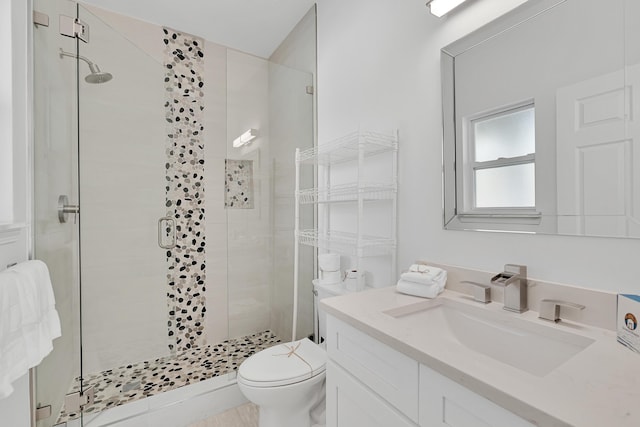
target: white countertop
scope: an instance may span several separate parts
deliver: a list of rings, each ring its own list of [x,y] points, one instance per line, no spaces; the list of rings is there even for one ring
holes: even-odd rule
[[[536,376],[459,345],[447,345],[451,340],[439,339],[420,324],[413,324],[390,316],[382,312],[425,301],[425,299],[397,293],[395,286],[321,300],[320,308],[460,384],[541,427],[573,426],[578,427],[640,427],[640,355],[617,343],[615,332],[567,321],[556,324],[536,318],[538,313],[531,311],[520,314],[504,311],[501,303],[478,304],[467,295],[446,289],[438,298],[450,299],[504,315],[506,320],[511,316],[593,339],[594,343],[546,375]]]

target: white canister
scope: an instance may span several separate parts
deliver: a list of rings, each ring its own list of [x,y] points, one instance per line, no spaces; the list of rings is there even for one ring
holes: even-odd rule
[[[350,291],[360,291],[364,289],[365,285],[365,278],[364,271],[360,271],[356,269],[347,270],[345,275],[344,284],[345,288]]]

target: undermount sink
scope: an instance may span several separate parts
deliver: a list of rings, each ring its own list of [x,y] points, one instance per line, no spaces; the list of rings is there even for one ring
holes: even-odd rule
[[[455,301],[450,299],[439,298],[389,310],[382,312],[399,320],[408,322],[435,339],[444,339],[451,344],[458,344],[496,360],[539,377],[543,377],[593,343],[592,339],[539,324],[533,321],[520,319],[508,313],[496,312]]]

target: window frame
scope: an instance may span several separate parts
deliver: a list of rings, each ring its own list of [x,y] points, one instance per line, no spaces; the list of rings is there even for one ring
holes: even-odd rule
[[[534,186],[534,206],[487,207],[476,207],[476,171],[526,164],[533,164],[535,169],[536,152],[524,155],[511,157],[500,157],[494,160],[480,161],[475,161],[475,122],[482,121],[531,109],[533,110],[535,119],[535,103],[533,99],[528,99],[523,101],[503,106],[466,117],[463,121],[463,154],[462,187],[458,193],[463,196],[460,204],[462,208],[457,214],[463,217],[481,218],[486,217],[499,218],[520,217],[540,217],[536,207],[537,199]]]

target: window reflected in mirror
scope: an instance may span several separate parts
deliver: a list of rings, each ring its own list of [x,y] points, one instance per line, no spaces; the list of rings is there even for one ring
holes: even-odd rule
[[[522,106],[509,107],[476,116],[468,120],[466,151],[470,160],[463,162],[468,165],[464,173],[471,183],[464,188],[469,194],[465,199],[472,203],[465,203],[465,211],[475,211],[487,213],[510,208],[535,208],[535,110],[532,102]]]

